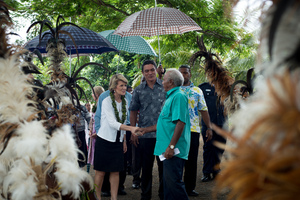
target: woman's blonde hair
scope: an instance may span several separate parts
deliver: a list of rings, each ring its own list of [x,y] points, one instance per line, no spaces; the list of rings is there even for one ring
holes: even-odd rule
[[[112,76],[110,80],[109,87],[109,89],[112,93],[113,91],[117,86],[118,84],[118,81],[122,81],[126,83],[127,85],[128,81],[122,74],[116,74]]]

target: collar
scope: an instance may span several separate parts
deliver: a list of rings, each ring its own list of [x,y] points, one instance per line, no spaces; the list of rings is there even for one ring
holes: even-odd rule
[[[163,86],[162,83],[162,81],[160,79],[156,78],[156,81],[154,85],[157,84]],[[145,81],[141,83],[142,88],[144,89],[146,87],[147,83],[146,81]]]
[[[171,89],[167,92],[166,97],[167,98],[177,91],[177,89],[178,91],[180,87],[178,86],[179,87],[175,87]]]

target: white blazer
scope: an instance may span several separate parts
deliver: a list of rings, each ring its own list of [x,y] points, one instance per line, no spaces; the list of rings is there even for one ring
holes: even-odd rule
[[[115,142],[117,134],[117,131],[120,130],[121,123],[117,121],[117,120],[115,116],[114,109],[112,105],[112,101],[110,96],[109,96],[103,100],[101,108],[101,126],[99,130],[97,135],[103,139],[104,139],[111,142]],[[122,119],[122,107],[121,103],[116,102],[117,108],[119,112],[119,118]],[[120,142],[124,141],[123,140],[124,134],[127,132],[121,129]],[[128,115],[128,103],[126,99],[126,115]],[[126,124],[126,121],[122,124]]]

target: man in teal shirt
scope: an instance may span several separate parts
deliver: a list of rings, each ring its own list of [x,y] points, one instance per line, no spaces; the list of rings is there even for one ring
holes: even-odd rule
[[[169,69],[166,73],[163,80],[163,86],[167,94],[165,103],[158,119],[157,125],[150,127],[140,129],[138,134],[144,134],[151,131],[156,130],[157,134],[154,155],[158,156],[163,154],[166,159],[163,163],[164,200],[172,200],[177,199],[184,200],[188,198],[184,183],[182,180],[184,164],[188,157],[190,145],[190,122],[188,106],[188,99],[184,93],[180,89],[180,87],[183,83],[183,76],[177,69]],[[174,149],[178,148],[179,152],[178,154],[174,155]]]

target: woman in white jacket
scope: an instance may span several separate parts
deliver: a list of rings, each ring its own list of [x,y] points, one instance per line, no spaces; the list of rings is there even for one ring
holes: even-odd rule
[[[101,126],[98,132],[95,147],[94,169],[96,170],[95,176],[100,179],[96,181],[101,184],[96,186],[96,194],[98,199],[101,199],[101,190],[105,172],[110,172],[111,198],[112,200],[116,200],[117,196],[119,181],[119,171],[124,170],[124,157],[123,153],[127,152],[126,139],[125,135],[126,131],[130,131],[133,133],[136,131],[137,127],[129,126],[125,125],[126,123],[127,116],[129,113],[128,108],[130,102],[126,101],[125,95],[127,87],[127,79],[123,75],[119,74],[114,74],[111,78],[109,87],[110,95],[103,100],[101,107]]]

